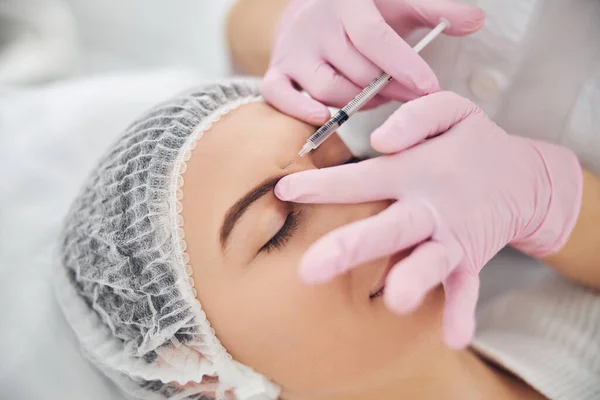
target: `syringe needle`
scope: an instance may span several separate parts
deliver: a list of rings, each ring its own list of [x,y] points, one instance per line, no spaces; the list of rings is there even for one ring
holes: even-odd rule
[[[283,167],[284,170],[286,170],[300,158],[302,156],[296,155],[292,160]]]

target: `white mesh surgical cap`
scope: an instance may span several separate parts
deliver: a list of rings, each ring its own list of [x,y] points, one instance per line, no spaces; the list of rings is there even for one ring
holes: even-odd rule
[[[133,398],[149,399],[277,399],[279,389],[265,377],[232,359],[217,339],[196,297],[185,247],[181,217],[182,175],[195,143],[210,126],[222,116],[242,104],[261,100],[255,81],[231,81],[227,83],[207,85],[155,108],[131,125],[109,150],[88,179],[68,214],[60,246],[60,258],[55,287],[58,300],[86,355]]]

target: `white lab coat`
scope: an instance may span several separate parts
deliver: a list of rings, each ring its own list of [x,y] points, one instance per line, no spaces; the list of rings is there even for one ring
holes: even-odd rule
[[[450,90],[470,99],[477,104],[493,119],[509,133],[551,141],[568,146],[576,152],[583,164],[600,176],[600,0],[469,0],[486,10],[487,19],[483,29],[474,35],[462,38],[440,37],[421,52],[438,76],[443,89]],[[348,122],[342,134],[358,153],[367,153],[368,136],[358,134],[370,132],[379,125],[399,106],[395,103],[356,116]]]

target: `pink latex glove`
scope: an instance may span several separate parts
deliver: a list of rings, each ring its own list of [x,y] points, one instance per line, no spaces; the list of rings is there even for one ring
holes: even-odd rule
[[[284,177],[277,185],[275,193],[282,200],[303,203],[356,203],[388,199],[397,200],[380,214],[334,230],[311,246],[301,261],[300,272],[305,281],[315,283],[326,281],[364,262],[397,253],[416,246],[410,255],[395,265],[387,276],[384,300],[388,308],[401,315],[415,309],[431,289],[442,283],[445,291],[444,328],[445,343],[454,348],[465,347],[472,338],[475,326],[474,315],[479,285],[478,274],[487,261],[508,244],[537,257],[558,251],[566,241],[574,227],[579,212],[582,189],[582,172],[575,155],[567,149],[554,144],[508,135],[468,100],[449,92],[438,92],[405,104],[371,135],[372,144],[377,150],[388,153],[401,152],[353,164],[297,173]]]
[[[419,27],[434,28],[444,17],[450,24],[445,33],[458,36],[470,34],[476,31],[482,26],[485,16],[481,9],[452,0],[293,0],[283,13],[277,28],[270,66],[264,78],[262,93],[266,100],[280,111],[317,126],[331,117],[326,105],[341,108],[384,71],[395,79],[370,103],[371,107],[393,100],[404,101],[439,90],[437,78],[425,62],[402,38]],[[298,91],[298,87],[309,93],[314,99],[308,98]]]

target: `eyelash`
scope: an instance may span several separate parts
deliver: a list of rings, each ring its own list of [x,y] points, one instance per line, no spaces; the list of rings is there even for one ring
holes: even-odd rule
[[[288,214],[284,223],[280,230],[259,250],[260,253],[265,252],[269,253],[271,251],[279,249],[286,244],[289,239],[291,238],[299,224],[300,220],[300,211],[296,212],[291,212]]]

